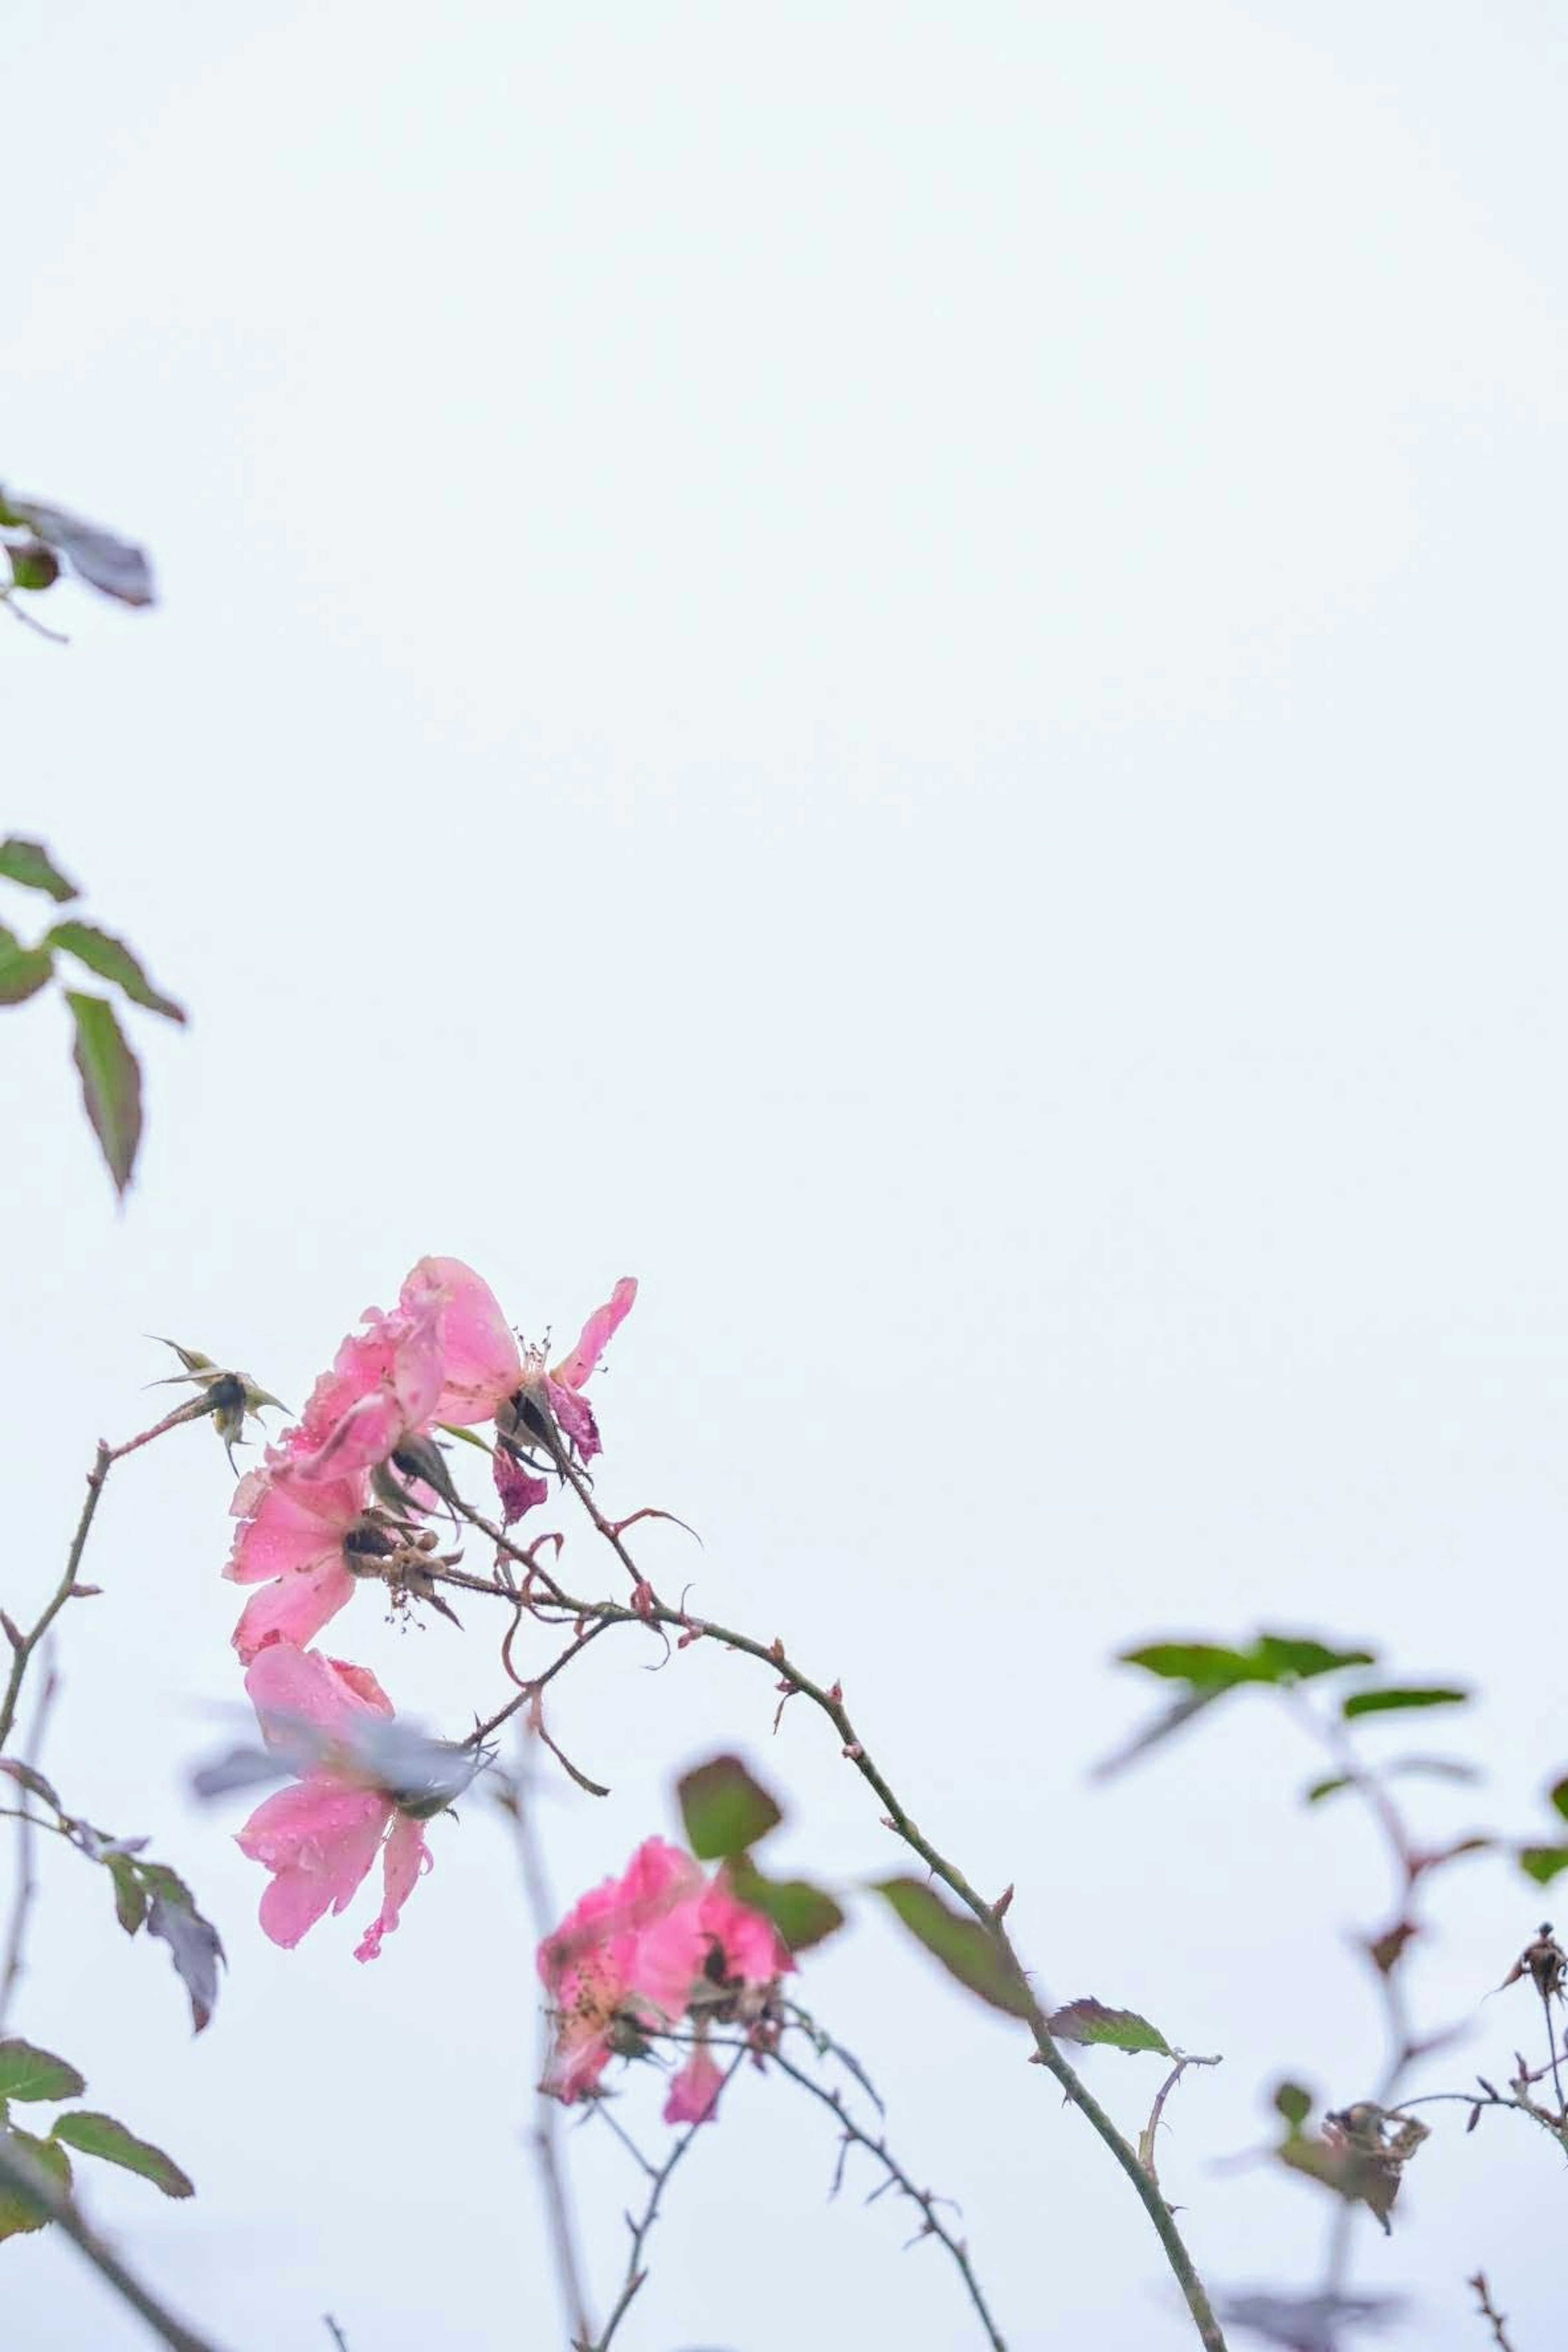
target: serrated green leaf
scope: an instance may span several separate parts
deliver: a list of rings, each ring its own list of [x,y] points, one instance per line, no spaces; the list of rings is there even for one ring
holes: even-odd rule
[[[0,843],[0,877],[46,893],[58,903],[68,902],[79,895],[79,889],[56,866],[42,843],[20,836],[10,836]]]
[[[1313,1638],[1261,1633],[1247,1649],[1191,1641],[1173,1641],[1150,1644],[1121,1654],[1120,1662],[1137,1666],[1162,1678],[1184,1681],[1203,1691],[1220,1691],[1247,1684],[1269,1684],[1312,1678],[1345,1668],[1373,1664],[1373,1654],[1364,1650],[1333,1648]]]
[[[0,2133],[0,2154],[16,2154],[32,2163],[59,2190],[69,2192],[72,2175],[67,2152],[50,2141],[14,2129]],[[35,2200],[19,2182],[0,2174],[0,2241],[45,2227],[53,2216],[42,2203]]]
[[[47,984],[53,972],[52,956],[47,947],[25,947],[14,932],[0,925],[0,1006],[25,1003]]]
[[[783,1820],[782,1809],[758,1783],[739,1758],[724,1753],[682,1776],[676,1787],[689,1843],[695,1856],[703,1861],[728,1859],[744,1853]]]
[[[65,2061],[20,2039],[0,2040],[0,2099],[26,2102],[61,2099],[79,2095],[87,2085],[77,2069]]]
[[[1273,2095],[1273,2105],[1293,2132],[1299,2130],[1310,2112],[1313,2103],[1312,2095],[1301,2085],[1289,2081],[1284,2081],[1278,2085]]]
[[[65,995],[76,1025],[74,1058],[81,1081],[84,1104],[118,1192],[122,1196],[130,1181],[142,1131],[140,1067],[109,1003],[101,998],[68,991]]]
[[[957,1981],[992,2006],[1019,2018],[1032,2015],[1037,2004],[1016,1965],[979,1922],[952,1910],[924,1881],[900,1876],[873,1885],[907,1929]]]
[[[1104,2045],[1131,2053],[1153,2053],[1174,2058],[1175,2053],[1159,2030],[1136,2012],[1110,2009],[1094,1998],[1079,1999],[1051,2012],[1046,2021],[1054,2037],[1087,2046]]]
[[[1366,1690],[1350,1695],[1343,1702],[1342,1712],[1346,1719],[1353,1719],[1372,1714],[1467,1703],[1470,1694],[1464,1688],[1450,1686],[1394,1686]]]
[[[844,1926],[844,1914],[839,1905],[826,1892],[804,1880],[775,1881],[766,1878],[747,1864],[737,1862],[731,1865],[727,1876],[735,1897],[770,1920],[792,1954],[815,1947]]]
[[[1519,1849],[1517,1857],[1521,1867],[1535,1883],[1543,1886],[1549,1885],[1568,1867],[1568,1846],[1529,1846]]]
[[[148,2179],[168,2197],[181,2199],[194,2195],[194,2186],[184,2171],[163,2151],[136,2137],[116,2120],[100,2113],[78,2109],[57,2117],[51,2130],[51,2139]]]
[[[105,1857],[105,1865],[110,1875],[114,1892],[116,1914],[121,1925],[130,1936],[137,1933],[145,1919],[148,1905],[148,1895],[134,1861],[123,1853]]]
[[[125,942],[95,926],[70,918],[53,926],[46,936],[47,944],[68,952],[100,978],[116,986],[132,1002],[182,1024],[187,1019],[183,1007],[153,987],[138,958]]]

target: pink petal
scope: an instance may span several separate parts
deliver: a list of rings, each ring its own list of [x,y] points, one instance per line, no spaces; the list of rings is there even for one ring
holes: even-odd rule
[[[721,1875],[702,1897],[700,1916],[702,1933],[721,1953],[723,1981],[761,1987],[770,1984],[783,1974],[795,1972],[797,1965],[771,1921],[733,1896]]]
[[[421,1278],[417,1267],[404,1286],[404,1301],[393,1316],[367,1310],[365,1331],[344,1339],[331,1374],[319,1381],[308,1404],[292,1467],[294,1477],[308,1482],[341,1477],[372,1468],[392,1453],[402,1438],[429,1420],[442,1388],[440,1334],[444,1295],[439,1286]]]
[[[565,1968],[594,1947],[608,1947],[618,1938],[637,1937],[684,1901],[702,1892],[702,1874],[691,1856],[662,1839],[654,1837],[643,1842],[622,1877],[611,1877],[583,1895],[556,1929],[539,1947],[537,1967],[547,1987],[556,1987]]]
[[[249,1473],[241,1481],[231,1509],[244,1522],[237,1532],[232,1554],[224,1572],[228,1580],[248,1584],[311,1567],[339,1552],[343,1535],[357,1520],[366,1497],[363,1480],[349,1478],[306,1486],[289,1479],[287,1455],[279,1449],[269,1450],[268,1469]]]
[[[552,1378],[562,1386],[573,1390],[580,1388],[595,1369],[611,1338],[629,1312],[637,1294],[637,1279],[624,1276],[616,1284],[609,1301],[591,1313],[572,1352],[552,1370]]]
[[[402,1908],[422,1874],[433,1864],[420,1821],[398,1814],[384,1851],[384,1902],[380,1912],[356,1948],[355,1958],[363,1962],[378,1957],[384,1936],[396,1928]]]
[[[417,1279],[439,1291],[441,1297],[440,1347],[443,1384],[429,1418],[465,1427],[491,1417],[502,1401],[513,1393],[522,1381],[523,1368],[518,1343],[488,1285],[469,1266],[456,1258],[428,1257],[421,1260],[405,1286],[405,1298]]]
[[[672,2079],[662,2118],[668,2124],[697,2124],[714,2119],[715,2104],[725,2079],[721,2070],[707,2053],[699,2048]]]
[[[249,1665],[266,1647],[280,1642],[300,1649],[353,1599],[355,1580],[337,1553],[309,1571],[284,1576],[253,1595],[246,1607],[231,1639],[242,1663]]]
[[[531,1475],[499,1444],[492,1456],[494,1482],[502,1506],[503,1526],[510,1526],[529,1510],[546,1500],[549,1491],[548,1482],[543,1478]]]
[[[673,2022],[685,2013],[708,1947],[700,1921],[700,1905],[689,1898],[638,1933],[626,1971],[629,1991],[651,2006],[663,2021]]]
[[[603,1451],[595,1416],[587,1400],[576,1391],[561,1384],[547,1373],[544,1383],[548,1403],[560,1428],[585,1463]]]
[[[274,1874],[273,1882],[263,1895],[259,1916],[265,1933],[276,1943],[290,1949],[330,1906],[340,1913],[353,1897],[374,1861],[391,1809],[390,1801],[373,1790],[348,1789],[324,1776],[314,1775],[296,1787],[279,1791],[261,1804],[237,1837],[242,1850]]]
[[[335,1736],[350,1722],[368,1712],[390,1718],[394,1708],[369,1670],[326,1659],[319,1652],[303,1652],[287,1641],[275,1641],[260,1651],[246,1672],[246,1686],[267,1736],[270,1717],[281,1722],[286,1738],[289,1723],[305,1722]]]

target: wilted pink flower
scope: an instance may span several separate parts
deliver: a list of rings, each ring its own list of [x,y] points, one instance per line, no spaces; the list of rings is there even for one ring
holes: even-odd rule
[[[394,1716],[391,1703],[370,1671],[277,1640],[259,1652],[245,1680],[268,1744],[284,1748],[317,1735],[327,1743],[321,1759],[295,1784],[264,1800],[237,1836],[241,1849],[273,1874],[260,1904],[260,1925],[272,1942],[290,1949],[328,1910],[342,1914],[380,1854],[384,1868],[383,1907],[355,1949],[361,1961],[375,1958],[421,1873],[431,1864],[421,1822],[399,1811],[394,1799],[355,1769],[353,1738],[356,1725]]]
[[[556,2040],[543,2086],[568,2104],[590,2094],[617,2045],[617,2027],[633,2038],[637,2029],[654,2032],[692,2014],[700,2031],[713,2016],[756,2016],[773,1984],[795,1964],[770,1921],[735,1897],[721,1874],[710,1884],[691,1856],[655,1837],[639,1848],[623,1879],[611,1879],[584,1896],[539,1949],[539,1968],[556,2014]],[[704,2119],[712,2106],[720,2072],[700,2046],[672,2082],[665,2118],[688,2122]]]
[[[599,1362],[609,1341],[634,1305],[638,1286],[634,1277],[623,1277],[616,1283],[609,1301],[591,1313],[573,1350],[543,1376],[548,1402],[558,1424],[575,1445],[584,1461],[590,1459],[602,1450],[595,1416],[580,1392]]]
[[[698,1915],[703,1883],[699,1864],[680,1850],[655,1836],[640,1845],[623,1877],[608,1879],[582,1898],[539,1949],[538,1967],[556,2016],[556,2038],[543,2086],[569,2105],[591,2093],[612,2053],[617,2021],[653,2027],[672,2022],[683,2015],[705,1948]]]
[[[715,2105],[724,2080],[723,2072],[704,2048],[699,2046],[673,2077],[663,2110],[663,2120],[669,2124],[697,2124],[712,2119]]]

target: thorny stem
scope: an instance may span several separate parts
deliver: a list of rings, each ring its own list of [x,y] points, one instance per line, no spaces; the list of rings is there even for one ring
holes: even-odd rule
[[[642,2250],[657,2219],[665,2187],[705,2122],[710,2117],[747,2055],[747,2045],[741,2044],[723,2075],[707,2116],[686,2126],[677,2138],[663,2164],[655,2168],[637,2151],[652,2183],[640,2216],[625,2216],[631,2232],[631,2244],[624,2284],[600,2334],[591,2341],[585,2336],[573,2352],[607,2352],[621,2322],[645,2282],[647,2273],[642,2266]]]
[[[1226,2352],[1225,2337],[1168,2204],[1131,2144],[1079,2077],[1052,2036],[1045,2013],[1030,1990],[1003,1920],[1004,1908],[986,1902],[960,1870],[919,1830],[855,1730],[837,1684],[826,1689],[796,1665],[778,1640],[767,1644],[732,1628],[673,1609],[657,1598],[626,1545],[621,1528],[603,1515],[580,1469],[562,1454],[559,1467],[595,1528],[634,1580],[634,1603],[579,1601],[554,1586],[550,1601],[584,1626],[626,1624],[658,1628],[688,1642],[702,1637],[753,1658],[774,1672],[786,1693],[802,1695],[826,1717],[841,1742],[842,1752],[881,1801],[884,1822],[983,1926],[1008,1969],[1026,1988],[1025,2019],[1035,2044],[1035,2055],[1103,2142],[1142,2202],[1183,2294],[1205,2352]],[[459,1501],[458,1508],[493,1539],[500,1550],[527,1568],[535,1565],[528,1552],[490,1523],[483,1523]],[[514,1599],[499,1581],[493,1589],[504,1598]]]
[[[1006,2352],[1005,2343],[990,2311],[970,2260],[965,2242],[954,2236],[936,2210],[939,2200],[931,2190],[921,2189],[889,2152],[883,2138],[871,2137],[847,2111],[840,2093],[825,2087],[775,2048],[764,2052],[764,2064],[775,2067],[835,2115],[843,2144],[834,2191],[840,2186],[844,2155],[851,2144],[865,2148],[882,2168],[887,2177],[881,2187],[894,2186],[918,2207],[923,2218],[920,2237],[933,2236],[942,2244],[955,2263],[993,2352]],[[710,2047],[729,2047],[745,2054],[748,2044],[714,2039]]]
[[[44,2210],[124,2302],[142,2318],[171,2352],[219,2352],[219,2347],[184,2326],[129,2272],[110,2247],[90,2229],[68,2194],[21,2149],[0,2134],[0,2186]]]
[[[1193,2066],[1214,2066],[1223,2063],[1223,2055],[1202,2056],[1182,2053],[1176,2059],[1172,2070],[1163,2082],[1155,2096],[1148,2124],[1140,2138],[1138,2153],[1152,2179],[1157,2183],[1157,2135],[1167,2100],[1187,2069]]]
[[[1500,2352],[1514,2352],[1505,2330],[1506,2315],[1498,2311],[1492,2304],[1489,2284],[1484,2273],[1479,2271],[1466,2281],[1477,2294],[1479,2315],[1489,2322],[1494,2343]]]

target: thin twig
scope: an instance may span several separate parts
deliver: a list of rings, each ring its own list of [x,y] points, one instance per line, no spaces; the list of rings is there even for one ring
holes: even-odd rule
[[[623,2286],[599,2336],[589,2343],[585,2338],[581,2352],[607,2352],[619,2325],[648,2275],[642,2264],[643,2248],[658,2217],[665,2188],[704,2124],[714,2116],[721,2098],[749,2053],[747,2044],[739,2045],[715,2092],[712,2101],[704,2116],[690,2124],[679,2135],[664,2162],[651,2172],[651,2187],[645,2205],[639,2217],[626,2216],[631,2233],[631,2246]]]
[[[27,1921],[38,1886],[34,1867],[34,1815],[27,1805],[16,1809],[17,1885],[8,1928],[4,1969],[0,1975],[0,2029],[8,2016],[12,1999],[23,1970]],[[37,1771],[47,1720],[59,1684],[52,1667],[47,1675],[35,1715],[32,1731],[24,1761],[28,1769]]]
[[[530,2138],[543,2192],[556,2279],[574,2351],[589,2345],[594,2332],[584,2289],[568,2172],[561,2145],[558,2103],[542,2087],[552,2037],[549,2013],[542,2011],[534,2120]],[[536,1943],[543,1942],[557,1917],[544,1861],[532,1817],[533,1797],[527,1734],[521,1741],[520,1770],[512,1785],[509,1809],[514,1821],[519,1862]]]
[[[938,2200],[931,2190],[920,2189],[887,2147],[885,2140],[864,2130],[846,2109],[841,2094],[821,2084],[776,2049],[764,2053],[764,2065],[773,2065],[834,2114],[845,2143],[863,2147],[883,2168],[889,2181],[918,2207],[923,2218],[920,2235],[937,2238],[954,2262],[993,2352],[1006,2352],[1006,2347],[974,2273],[965,2242],[954,2236],[936,2210]],[[716,2042],[710,2046],[736,2048],[745,2055],[748,2044]]]
[[[1152,2179],[1157,2182],[1156,2138],[1166,2101],[1189,2066],[1215,2066],[1223,2062],[1222,2055],[1204,2056],[1182,2053],[1157,2092],[1148,2123],[1140,2137],[1139,2154]]]
[[[215,2342],[191,2330],[154,2297],[126,2268],[116,2253],[92,2230],[58,2183],[15,2143],[0,2134],[0,2185],[47,2212],[124,2302],[142,2318],[171,2352],[220,2352]]]
[[[1500,2352],[1514,2352],[1505,2328],[1506,2316],[1493,2306],[1485,2273],[1479,2271],[1466,2281],[1477,2295],[1479,2314],[1489,2322],[1494,2344]]]
[[[333,2315],[330,2314],[323,2314],[323,2323],[340,2352],[348,2352],[348,2340],[342,2327]]]
[[[11,1668],[4,1698],[0,1702],[0,1749],[11,1734],[25,1675],[34,1652],[71,1594],[105,1480],[117,1454],[100,1441],[87,1482],[87,1492],[61,1578],[31,1630],[15,1643]]]

